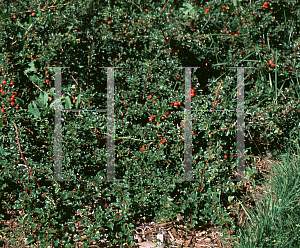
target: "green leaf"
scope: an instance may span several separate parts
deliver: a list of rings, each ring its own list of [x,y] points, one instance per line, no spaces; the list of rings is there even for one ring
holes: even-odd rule
[[[79,94],[77,99],[76,103],[75,107],[76,105],[76,109],[78,109],[78,104],[80,103],[81,99],[81,94]]]
[[[35,116],[33,117],[40,118],[40,113],[37,107],[36,106],[35,102],[34,101],[28,105],[28,112],[29,112]]]
[[[32,66],[29,67],[31,68],[27,68],[24,72],[24,74],[28,74],[26,73],[31,72],[33,71],[36,72],[37,70],[34,65]],[[30,64],[29,63],[29,65],[30,65]]]
[[[55,92],[54,94],[55,88],[54,87],[50,89],[50,94],[52,97],[55,96]]]
[[[24,106],[24,102],[23,99],[22,99],[18,97],[16,97],[16,102],[20,107],[24,108],[25,104]]]
[[[39,20],[41,20],[41,13],[40,8],[38,8]]]
[[[234,6],[237,7],[237,0],[233,0]]]
[[[67,97],[66,95],[65,99],[66,103],[65,104],[65,109],[71,109],[72,107],[71,101],[68,95]]]
[[[53,25],[53,16],[54,15],[50,14],[48,16],[48,21],[50,25]]]
[[[0,155],[4,155],[5,156],[10,154],[6,152],[5,151],[1,146],[0,149]]]
[[[17,20],[17,24],[21,27],[25,29],[25,27],[21,24],[19,20]]]
[[[44,91],[40,93],[39,98],[37,102],[37,106],[40,108],[45,108],[47,105],[48,97],[48,93],[45,91]]]
[[[26,36],[33,25],[32,22],[28,27],[25,33]]]
[[[183,6],[187,7],[188,9],[192,9],[193,7],[191,4],[187,3],[183,3]]]
[[[113,222],[109,222],[108,225],[108,226],[112,231],[113,229],[114,223]]]
[[[235,196],[228,196],[228,201],[229,203],[233,200]]]
[[[67,26],[67,29],[69,29],[69,31],[73,28],[73,24],[72,26]]]
[[[37,103],[37,107],[40,108],[45,108],[45,104],[40,100],[38,100]]]
[[[49,97],[47,92],[45,91],[44,90],[44,95],[43,100],[45,105],[47,105],[47,104]]]
[[[32,60],[28,65],[31,67],[35,67],[34,62]]]
[[[39,82],[39,79],[37,75],[34,75],[29,77],[31,81],[36,83]]]

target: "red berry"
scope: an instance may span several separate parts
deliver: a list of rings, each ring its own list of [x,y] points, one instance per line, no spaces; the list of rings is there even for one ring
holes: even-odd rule
[[[174,102],[175,107],[176,106],[180,104],[178,102]]]
[[[2,94],[5,94],[5,91],[2,91]]]
[[[5,72],[2,72],[2,75],[5,75]]]
[[[152,97],[152,95],[149,95],[148,98],[151,99]]]
[[[3,109],[5,106],[5,104],[3,104],[2,107]]]
[[[17,95],[17,92],[15,90],[14,94]]]
[[[247,23],[243,23],[243,26],[247,25],[245,24]]]
[[[163,115],[161,118],[162,120],[166,118],[164,117]]]
[[[224,159],[227,159],[227,155],[223,156],[226,158]]]
[[[34,16],[34,13],[32,13],[31,16]]]
[[[193,93],[191,93],[191,97],[194,97],[196,95]]]
[[[11,102],[12,107],[13,106],[15,102]]]
[[[181,125],[183,128],[185,124],[183,123]]]
[[[159,126],[161,124],[157,123],[156,125]]]
[[[111,24],[111,21],[108,21],[108,24]]]
[[[145,151],[145,147],[142,147],[142,151]]]
[[[1,109],[1,113],[4,113],[4,109]]]
[[[10,85],[13,86],[15,84],[12,82],[10,82]]]
[[[16,109],[19,109],[19,106],[16,106]]]
[[[46,73],[44,74],[48,74],[48,70],[44,72]]]
[[[48,84],[50,80],[48,79],[46,79],[46,83]]]
[[[3,81],[3,84],[6,84],[6,81]]]
[[[155,102],[157,101],[153,101],[153,104],[157,103]]]

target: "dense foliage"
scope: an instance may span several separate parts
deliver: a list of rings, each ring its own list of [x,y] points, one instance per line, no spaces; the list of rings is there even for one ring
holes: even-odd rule
[[[1,123],[0,130],[1,200],[7,203],[2,209],[8,208],[23,209],[27,217],[20,222],[28,231],[28,245],[40,241],[43,247],[49,244],[71,247],[79,240],[86,242],[96,240],[109,229],[108,238],[114,244],[133,244],[134,227],[132,221],[140,214],[157,219],[171,219],[180,214],[188,217],[186,225],[190,228],[211,221],[226,228],[234,229],[226,207],[233,197],[236,183],[229,180],[234,178],[236,166],[236,112],[227,110],[237,110],[237,69],[232,67],[249,67],[244,69],[245,101],[245,155],[247,179],[256,172],[249,165],[253,159],[269,150],[274,156],[289,142],[299,136],[299,18],[299,6],[296,1],[249,2],[245,1],[184,1],[170,0],[165,3],[150,1],[77,1],[71,0],[49,3],[45,1],[16,1],[9,3],[1,3],[0,42],[1,76]],[[108,182],[103,180],[106,176],[106,113],[87,112],[71,113],[62,111],[63,137],[63,178],[72,180],[67,182],[50,182],[45,180],[53,178],[54,85],[55,72],[53,67],[70,67],[62,69],[62,108],[106,109],[107,68],[111,66],[119,68],[114,68],[115,96],[115,124],[116,178],[125,180]],[[199,181],[174,181],[182,177],[184,170],[184,131],[185,75],[185,66],[192,66],[192,82],[193,177]],[[80,237],[76,234],[74,227],[79,220],[89,229]],[[89,214],[83,206],[93,204],[93,214]],[[229,200],[221,203],[221,195]],[[99,202],[95,205],[93,200],[101,198]],[[83,216],[75,217],[80,211]]]

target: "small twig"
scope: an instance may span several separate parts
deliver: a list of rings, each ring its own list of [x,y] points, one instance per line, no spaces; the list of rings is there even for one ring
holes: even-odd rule
[[[38,85],[37,85],[32,81],[31,81],[39,90],[43,92]],[[27,74],[28,73],[24,74],[29,78]]]
[[[23,151],[21,150],[21,146],[19,141],[20,139],[18,135],[18,129],[16,124],[14,122],[15,131],[16,135],[17,143],[19,147],[19,151],[21,152],[21,158],[24,162],[28,170],[28,178],[27,182],[28,182],[26,190],[25,197],[23,202],[25,202],[26,197],[28,190],[29,178],[31,175],[34,179],[35,178],[31,173],[31,169],[28,165],[26,160],[25,159],[23,155]],[[53,200],[48,197],[44,192],[42,192],[45,197],[55,205],[56,205],[53,201]],[[39,184],[37,182],[38,187],[41,188]]]

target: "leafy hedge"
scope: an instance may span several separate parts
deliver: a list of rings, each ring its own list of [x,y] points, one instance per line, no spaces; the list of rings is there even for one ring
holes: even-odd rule
[[[239,183],[229,181],[234,175],[236,164],[236,111],[210,111],[213,110],[236,110],[237,70],[229,67],[246,66],[244,73],[245,97],[245,158],[248,179],[256,171],[248,165],[260,154],[269,150],[275,156],[288,142],[298,142],[299,130],[299,6],[296,1],[249,2],[243,1],[214,1],[202,2],[169,0],[166,4],[140,1],[92,1],[80,2],[72,0],[50,4],[43,1],[2,3],[0,43],[2,73],[1,98],[2,111],[0,131],[1,135],[1,201],[8,203],[1,209],[23,209],[27,215],[26,220],[20,222],[28,232],[28,245],[39,241],[41,246],[50,245],[71,247],[81,239],[88,248],[88,242],[99,240],[104,233],[108,234],[108,240],[115,244],[133,244],[134,227],[133,222],[140,214],[160,220],[173,218],[178,214],[186,216],[186,225],[191,228],[211,221],[226,228],[234,230],[227,207]],[[56,67],[69,67],[62,70],[62,108],[107,109],[106,99],[107,69],[98,67],[119,67],[114,70],[115,92],[115,120],[116,178],[124,181],[105,182],[106,172],[106,113],[86,112],[77,113],[62,112],[63,136],[63,178],[72,180],[68,182],[50,182],[45,180],[53,178],[54,83]],[[185,181],[175,182],[184,174],[184,130],[185,72],[182,66],[196,66],[192,71],[193,178],[200,180],[193,182]],[[82,235],[76,233],[75,226],[79,221],[88,228]],[[90,203],[93,207],[93,215],[83,208]],[[221,195],[229,200],[221,203]],[[82,211],[81,218],[74,215]]]

